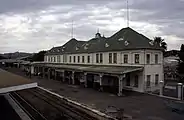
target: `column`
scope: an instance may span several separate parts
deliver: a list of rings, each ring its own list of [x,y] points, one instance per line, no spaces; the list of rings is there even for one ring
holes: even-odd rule
[[[99,74],[99,79],[100,87],[100,91],[103,91],[102,80],[103,74]]]
[[[178,89],[178,99],[181,100],[183,99],[183,84],[182,83],[178,83],[178,87],[177,85]]]
[[[54,70],[54,80],[57,80],[57,72],[58,71]]]
[[[31,69],[31,74],[34,74],[34,66],[32,64]]]
[[[164,81],[160,81],[159,86],[160,84],[160,94],[158,95],[163,96],[163,91]]]
[[[46,68],[42,67],[42,77],[45,78],[45,69]]]
[[[50,69],[49,67],[47,72],[48,76],[49,81],[50,79]]]
[[[71,75],[72,81],[73,86],[75,83],[75,78],[74,77],[75,73],[76,72],[72,71],[72,77]]]
[[[65,82],[65,71],[63,71],[62,74],[62,81]]]
[[[87,88],[87,73],[84,73],[84,87]]]
[[[118,96],[122,96],[123,83],[123,75],[119,75],[118,77],[119,81],[119,89]]]

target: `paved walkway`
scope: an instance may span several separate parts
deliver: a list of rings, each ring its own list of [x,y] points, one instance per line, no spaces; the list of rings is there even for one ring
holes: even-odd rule
[[[171,111],[170,109],[166,108],[165,104],[163,103],[166,101],[158,97],[145,94],[135,93],[129,96],[122,97],[118,97],[115,95],[109,93],[99,92],[89,88],[80,88],[79,86],[75,86],[64,84],[58,81],[44,79],[40,79],[32,76],[32,80],[38,82],[39,85],[45,88],[76,101],[77,101],[86,105],[104,112],[109,105],[115,106],[115,107],[119,108],[123,108],[125,109],[125,113],[131,116],[132,116],[133,120],[184,120],[184,115],[179,114]],[[20,71],[14,68],[15,69],[9,69],[9,71],[13,72],[20,75],[23,75]]]

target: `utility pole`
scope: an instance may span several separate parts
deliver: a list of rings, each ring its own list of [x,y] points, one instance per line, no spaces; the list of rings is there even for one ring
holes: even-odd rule
[[[71,39],[74,38],[73,33],[74,29],[73,28],[73,19],[72,22],[72,28],[71,35]]]
[[[127,1],[127,27],[129,27],[129,4],[128,0]]]

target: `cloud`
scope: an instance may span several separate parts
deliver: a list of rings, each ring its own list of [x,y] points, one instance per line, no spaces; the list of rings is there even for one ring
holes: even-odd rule
[[[5,52],[23,51],[30,52],[36,52],[43,49],[49,49],[55,46],[61,45],[68,41],[71,37],[72,22],[73,20],[74,32],[74,38],[81,40],[88,40],[92,38],[95,34],[98,28],[100,29],[100,32],[106,36],[110,36],[122,28],[127,26],[126,15],[127,15],[126,8],[126,0],[118,0],[114,1],[110,0],[66,0],[68,1],[60,0],[15,0],[7,0],[5,1],[0,1],[0,53]],[[183,16],[184,12],[184,2],[181,0],[136,0],[129,0],[130,16],[130,27],[143,34],[147,36],[151,39],[156,36],[162,36],[168,43],[169,49],[179,49],[181,44],[184,43],[184,20]]]

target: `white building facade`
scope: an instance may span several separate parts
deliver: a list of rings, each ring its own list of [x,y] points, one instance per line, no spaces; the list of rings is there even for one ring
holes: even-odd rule
[[[67,44],[57,48],[52,48],[45,56],[44,60],[45,64],[69,65],[84,66],[82,65],[89,66],[99,66],[108,67],[111,72],[111,67],[116,68],[131,68],[125,75],[127,77],[123,81],[121,87],[123,89],[129,89],[134,91],[143,92],[159,90],[160,88],[159,83],[164,80],[163,69],[163,50],[151,40],[143,38],[140,39],[139,34],[130,28],[124,28],[112,36],[108,38],[100,38],[99,43],[98,42],[99,37],[101,37],[98,32],[99,36],[97,36],[96,41],[92,39],[86,42],[80,43],[82,44],[76,47],[76,43],[72,48],[67,50]],[[126,36],[130,36],[130,34],[136,34],[137,38],[129,38]],[[106,73],[102,71],[97,71],[101,74],[105,75]],[[92,46],[98,46],[95,44],[100,44],[95,50]],[[110,75],[116,74],[114,69]],[[140,70],[135,70],[136,67],[139,68],[143,68]],[[104,80],[103,83],[105,84],[107,81]],[[124,71],[122,71],[122,75],[124,75]],[[76,42],[77,40],[72,39]],[[133,70],[132,67],[135,67]],[[88,72],[92,73],[89,70]],[[121,47],[122,44],[122,49]],[[119,86],[120,88],[120,83]]]

